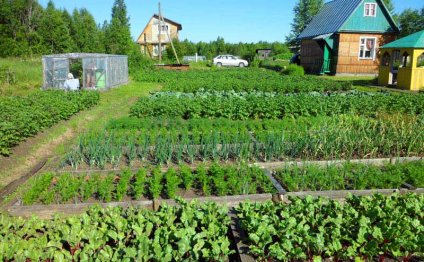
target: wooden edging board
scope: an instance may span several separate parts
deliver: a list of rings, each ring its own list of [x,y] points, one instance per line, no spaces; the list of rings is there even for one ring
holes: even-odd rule
[[[341,165],[345,163],[368,164],[372,165],[379,166],[389,163],[402,163],[423,160],[423,157],[393,157],[389,158],[365,159],[338,160],[332,160],[310,161],[289,161],[267,162],[257,162],[251,165],[259,166],[259,167],[273,171],[273,170],[286,167],[295,166],[301,167],[307,165],[327,166],[330,165]]]
[[[175,200],[147,200],[143,201],[110,202],[106,203],[88,203],[68,204],[46,205],[40,205],[22,206],[17,204],[10,206],[7,210],[10,215],[24,217],[30,217],[33,215],[43,219],[49,219],[53,218],[55,214],[68,215],[73,215],[81,213],[85,211],[90,207],[95,205],[99,205],[104,208],[109,207],[128,207],[132,206],[136,207],[140,207],[148,209],[158,209],[161,204],[176,205],[178,204]],[[215,197],[182,198],[189,202],[193,201],[204,202],[214,202],[220,204],[224,204],[228,207],[233,207],[244,201],[261,202],[272,200],[272,194],[252,194],[250,195],[242,195]]]

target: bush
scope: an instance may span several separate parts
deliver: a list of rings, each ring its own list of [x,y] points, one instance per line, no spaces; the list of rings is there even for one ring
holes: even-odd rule
[[[286,75],[297,76],[303,76],[305,74],[304,69],[302,66],[294,65],[296,64],[290,64],[282,73]]]
[[[128,55],[128,62],[129,70],[130,74],[133,74],[143,69],[154,69],[154,64],[152,60],[148,57],[140,52],[139,45],[135,44]]]

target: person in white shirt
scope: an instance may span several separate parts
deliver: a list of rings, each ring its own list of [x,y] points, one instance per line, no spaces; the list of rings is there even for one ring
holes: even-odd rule
[[[74,77],[72,73],[68,73],[67,78],[67,79],[64,84],[64,88],[67,90],[72,91],[78,91],[80,86],[79,81],[78,79],[74,79]]]

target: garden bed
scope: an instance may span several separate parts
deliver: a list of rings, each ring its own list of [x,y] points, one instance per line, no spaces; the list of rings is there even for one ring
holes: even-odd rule
[[[59,205],[63,204],[81,210],[88,205],[99,203],[105,203],[118,202],[147,205],[154,203],[147,200],[152,200],[161,202],[178,197],[184,198],[189,200],[201,198],[205,201],[209,199],[225,202],[226,197],[235,196],[233,202],[239,199],[248,199],[251,195],[271,199],[273,193],[278,192],[269,179],[266,173],[258,167],[250,167],[241,164],[235,165],[221,165],[213,163],[207,167],[203,164],[195,168],[183,165],[175,168],[162,169],[158,167],[154,168],[143,168],[133,171],[126,169],[120,172],[106,173],[49,173],[41,174],[31,179],[26,185],[21,188],[18,200],[14,206],[14,211],[21,206]],[[223,200],[214,197],[224,196]]]
[[[424,205],[424,195],[411,194],[393,194],[387,197],[380,194],[367,197],[348,196],[343,203],[325,198],[290,198],[289,204],[267,202],[263,203],[243,203],[230,213],[232,220],[231,226],[241,261],[255,261],[259,260],[270,261],[370,261],[374,260],[385,261],[421,261],[424,255],[421,245],[424,232],[422,212]]]

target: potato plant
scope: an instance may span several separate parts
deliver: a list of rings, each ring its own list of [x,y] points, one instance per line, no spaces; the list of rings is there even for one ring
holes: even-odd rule
[[[67,120],[73,115],[80,111],[91,107],[95,105],[99,102],[99,94],[95,92],[40,91],[24,96],[0,97],[0,155],[9,155],[11,148],[27,138],[35,135],[41,131],[57,123],[62,120]]]

